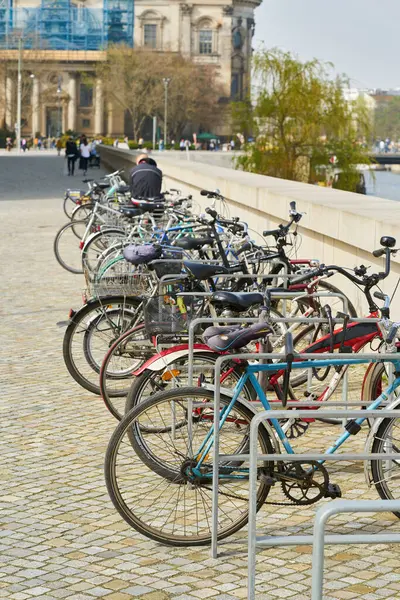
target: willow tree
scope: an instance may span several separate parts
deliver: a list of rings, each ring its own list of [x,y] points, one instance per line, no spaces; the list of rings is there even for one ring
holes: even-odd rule
[[[234,117],[237,126],[252,128],[254,141],[244,147],[245,154],[237,159],[238,166],[248,171],[291,180],[315,182],[323,166],[327,167],[335,155],[336,165],[343,173],[341,181],[345,181],[346,189],[355,191],[357,180],[357,164],[370,162],[367,152],[358,141],[370,135],[370,116],[366,107],[361,103],[350,103],[344,98],[343,90],[347,83],[343,76],[331,77],[332,65],[315,60],[303,62],[293,55],[278,49],[266,50],[262,49],[253,56],[253,65],[256,93],[254,101],[235,106]]]

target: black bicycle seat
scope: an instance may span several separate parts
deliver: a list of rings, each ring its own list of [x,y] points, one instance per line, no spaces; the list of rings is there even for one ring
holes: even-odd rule
[[[199,262],[191,261],[184,261],[184,265],[185,269],[197,279],[200,280],[205,280],[213,277],[218,275],[227,274],[238,272],[243,272],[240,266],[235,267],[227,268],[221,265],[208,264]]]
[[[174,243],[175,246],[186,250],[197,250],[201,248],[206,245],[213,245],[215,241],[213,237],[195,238],[186,237],[178,240]]]
[[[265,323],[257,323],[246,328],[238,327],[210,327],[205,330],[202,337],[205,343],[213,350],[219,352],[224,352],[237,349],[242,348],[249,344],[250,342],[264,337],[272,332],[271,326]]]
[[[247,309],[252,306],[263,304],[264,300],[264,297],[262,293],[242,293],[223,291],[219,291],[214,293],[211,299],[212,304],[227,306],[233,310],[242,311]]]

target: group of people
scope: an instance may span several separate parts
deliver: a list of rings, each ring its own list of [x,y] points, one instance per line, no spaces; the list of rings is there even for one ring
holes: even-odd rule
[[[90,143],[85,135],[82,135],[77,142],[71,135],[66,143],[65,154],[67,161],[68,176],[73,176],[75,171],[75,164],[78,159],[79,161],[78,166],[81,171],[82,169],[84,177],[86,175],[89,163],[94,158],[98,160],[97,144],[101,142],[95,139]]]
[[[381,139],[375,141],[375,146],[374,150],[377,154],[390,153],[396,153],[398,152],[400,148],[400,144],[395,142],[389,138],[384,139],[386,140]]]

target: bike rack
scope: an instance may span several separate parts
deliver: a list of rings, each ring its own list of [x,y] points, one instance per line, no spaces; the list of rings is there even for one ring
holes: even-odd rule
[[[221,460],[237,460],[239,456],[244,460],[249,459],[249,510],[248,533],[248,600],[255,600],[256,558],[256,547],[264,547],[302,545],[313,545],[312,584],[312,600],[322,600],[324,553],[324,544],[357,544],[400,543],[400,534],[342,534],[325,536],[325,526],[328,519],[335,514],[347,512],[388,512],[400,510],[400,500],[352,501],[336,500],[320,508],[316,514],[313,535],[264,536],[257,538],[256,522],[257,508],[256,493],[258,461],[275,460],[293,462],[301,462],[325,460],[338,461],[382,459],[398,460],[399,454],[377,453],[310,454],[257,454],[259,425],[265,420],[273,418],[293,418],[293,411],[298,418],[317,418],[321,416],[321,411],[303,410],[296,411],[280,410],[267,410],[259,413],[252,419],[250,427],[250,454],[234,455],[220,455]],[[376,410],[368,411],[368,416],[375,418],[399,417],[398,410]],[[365,418],[365,410],[342,410],[347,418]],[[337,411],[322,410],[325,418],[333,418],[338,416]],[[391,360],[395,360],[392,355]]]
[[[212,558],[218,558],[218,484],[219,462],[223,459],[219,452],[220,395],[221,391],[220,377],[223,363],[234,358],[254,359],[267,358],[274,360],[282,359],[282,354],[268,354],[244,353],[242,354],[235,354],[223,355],[218,358],[215,364],[214,418],[214,440],[212,492],[212,531],[211,554]],[[355,355],[350,353],[346,354],[331,353],[309,354],[297,354],[298,358],[306,360],[330,359],[334,360],[343,359],[344,364],[362,364],[372,362],[383,362],[398,360],[397,354],[365,354],[355,359]],[[310,418],[321,418],[321,407],[319,411],[305,411],[264,411],[259,413],[266,419],[265,414],[271,417],[272,412],[274,418],[279,418],[278,416],[285,412],[285,417],[293,418],[295,416]],[[337,411],[331,412],[324,410],[323,414],[325,418],[338,418],[338,415],[348,417],[342,413],[351,411]],[[294,455],[304,460],[304,456],[311,460],[321,460],[323,455],[312,459],[307,455]],[[250,457],[247,455],[235,455],[235,460],[243,460]],[[321,406],[320,402],[307,401],[307,406]],[[359,411],[358,417],[365,417],[365,411]],[[259,414],[251,422],[259,423]],[[375,411],[369,411],[368,416],[372,416]],[[379,410],[379,416],[382,417],[383,411]],[[398,416],[398,412],[393,414]],[[275,461],[277,455],[274,455]]]

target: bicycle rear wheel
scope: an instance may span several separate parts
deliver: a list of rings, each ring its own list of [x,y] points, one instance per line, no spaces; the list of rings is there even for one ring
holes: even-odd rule
[[[209,544],[211,539],[212,448],[203,469],[202,477],[193,480],[190,475],[192,462],[188,450],[190,446],[197,452],[213,424],[213,406],[204,406],[193,421],[193,430],[190,438],[187,422],[189,400],[196,403],[213,402],[213,391],[199,388],[182,388],[153,396],[128,413],[120,423],[112,436],[106,453],[105,474],[108,492],[115,507],[127,523],[140,533],[149,538],[165,544],[177,546],[197,546]],[[219,506],[218,539],[224,539],[244,527],[248,520],[248,478],[240,463],[236,466],[222,463],[219,478]],[[254,413],[240,402],[237,402],[221,430],[220,439],[220,454],[230,454],[248,449],[249,427]],[[268,495],[270,487],[262,476],[257,483],[257,510],[261,507]],[[267,431],[261,426],[259,432],[259,451],[272,454],[272,444]],[[231,399],[221,395],[221,406],[226,409]],[[264,470],[273,468],[271,463],[262,465]],[[150,424],[154,431],[148,433],[145,428]]]
[[[90,301],[74,314],[65,332],[63,344],[63,357],[68,370],[71,375],[81,386],[95,394],[100,395],[99,380],[99,373],[102,359],[113,342],[120,337],[125,330],[133,327],[136,322],[142,322],[141,299],[133,297],[113,296]]]
[[[86,221],[82,221],[76,221],[68,223],[60,229],[55,238],[53,247],[56,259],[63,268],[72,273],[77,274],[83,274],[80,241],[82,239],[86,229]]]

